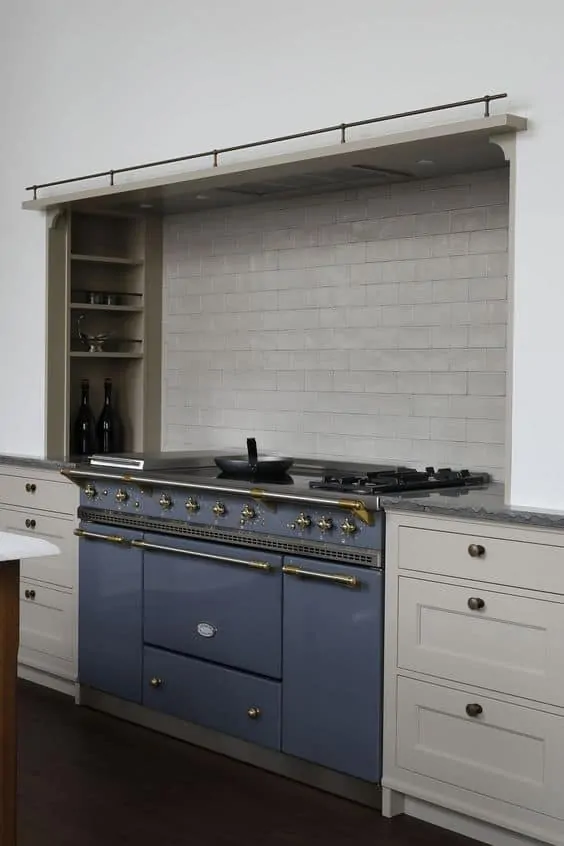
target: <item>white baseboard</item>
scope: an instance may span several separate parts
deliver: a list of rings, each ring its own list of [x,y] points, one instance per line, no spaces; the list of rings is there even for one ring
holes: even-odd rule
[[[68,679],[64,679],[22,664],[18,664],[18,678],[32,682],[39,685],[44,686],[70,696],[74,697],[76,685],[75,682]]]

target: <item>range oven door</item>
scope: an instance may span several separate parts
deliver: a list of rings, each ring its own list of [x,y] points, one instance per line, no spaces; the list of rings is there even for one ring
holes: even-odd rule
[[[131,544],[143,537],[138,533],[119,528],[83,523],[76,532],[79,537],[79,613],[78,675],[80,683],[134,702],[141,702],[142,670],[142,582],[143,552]]]

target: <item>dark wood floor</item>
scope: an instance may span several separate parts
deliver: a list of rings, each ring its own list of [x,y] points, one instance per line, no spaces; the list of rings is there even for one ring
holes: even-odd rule
[[[346,846],[470,846],[470,841],[408,818],[383,819],[379,813],[231,760],[74,705],[69,698],[23,682],[19,692],[20,808],[19,846],[156,846]]]

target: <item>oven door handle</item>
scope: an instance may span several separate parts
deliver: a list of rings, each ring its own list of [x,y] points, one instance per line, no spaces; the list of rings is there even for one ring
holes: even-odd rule
[[[315,579],[340,585],[351,588],[357,588],[361,586],[361,582],[357,577],[340,574],[328,574],[321,572],[308,570],[290,565],[283,565],[282,570],[284,574],[297,577]]]
[[[145,541],[133,540],[130,544],[137,548],[148,550],[179,554],[191,557],[206,559],[221,563],[241,566],[267,572],[273,569],[272,565],[266,561],[247,560],[220,555],[195,551],[181,548],[157,544]]]
[[[104,541],[110,543],[125,545],[130,545],[132,541],[119,535],[111,535],[89,531],[81,529],[75,529],[73,533],[80,538]]]

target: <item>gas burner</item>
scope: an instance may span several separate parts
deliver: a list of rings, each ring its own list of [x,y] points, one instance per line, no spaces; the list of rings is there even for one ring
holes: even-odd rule
[[[487,473],[472,473],[468,470],[453,470],[449,467],[436,470],[432,467],[428,467],[421,471],[405,467],[398,467],[384,470],[368,471],[362,475],[354,473],[336,474],[327,473],[319,480],[310,481],[309,486],[313,489],[368,495],[376,495],[386,493],[397,493],[438,488],[455,487],[461,488],[486,484],[491,480]]]

